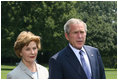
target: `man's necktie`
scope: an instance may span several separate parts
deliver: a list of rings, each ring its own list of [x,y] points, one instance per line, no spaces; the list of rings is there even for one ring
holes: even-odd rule
[[[91,79],[91,75],[87,65],[86,63],[83,55],[84,51],[80,50],[79,54],[80,52],[80,58],[82,65],[83,68],[85,72],[88,79]]]

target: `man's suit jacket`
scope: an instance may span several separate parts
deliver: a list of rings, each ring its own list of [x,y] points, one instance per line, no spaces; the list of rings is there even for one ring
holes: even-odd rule
[[[13,70],[7,74],[7,79],[34,79],[34,77],[31,72],[22,62],[22,60],[17,67]],[[40,79],[48,79],[48,70],[44,67],[36,63],[38,75],[39,80]]]
[[[72,50],[69,45],[68,46],[56,54],[50,58],[49,63],[49,78],[52,79],[87,79],[87,77],[79,61],[76,56]],[[103,63],[99,52],[97,48],[89,47],[91,46],[85,46],[84,44],[84,48],[88,56],[90,63],[91,67],[92,77],[94,79],[104,79],[105,77],[105,75]]]

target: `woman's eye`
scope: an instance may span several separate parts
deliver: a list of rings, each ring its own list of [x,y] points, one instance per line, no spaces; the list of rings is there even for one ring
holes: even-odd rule
[[[27,51],[31,49],[27,48],[26,51],[27,49]]]
[[[35,50],[37,48],[35,47],[32,49]]]

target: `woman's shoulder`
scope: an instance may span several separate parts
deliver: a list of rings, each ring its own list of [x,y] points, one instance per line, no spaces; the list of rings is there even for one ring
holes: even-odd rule
[[[47,69],[47,68],[40,64],[36,63],[38,68],[41,69]]]
[[[40,74],[40,79],[48,79],[49,75],[48,70],[47,68],[39,64],[37,64],[38,72],[39,76]]]
[[[19,73],[20,68],[19,67],[18,65],[16,68],[15,68],[7,74],[7,79],[9,79],[16,75],[18,73]]]
[[[37,64],[37,68],[40,73],[48,73],[48,69],[40,64]]]

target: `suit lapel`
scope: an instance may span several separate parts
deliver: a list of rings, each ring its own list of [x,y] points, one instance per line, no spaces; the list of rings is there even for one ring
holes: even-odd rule
[[[89,48],[85,46],[84,47],[84,48],[88,56],[89,61],[90,63],[92,76],[93,78],[93,76],[95,73],[94,74],[95,69],[94,64],[95,66],[95,59],[94,58],[95,56],[92,50]]]
[[[33,76],[30,70],[24,65],[22,61],[19,63],[21,70],[22,68],[22,72],[23,70],[25,74],[26,72],[26,76],[27,75],[33,79]]]
[[[72,50],[69,46],[68,44],[66,52],[68,54],[66,54],[68,62],[70,63],[75,71],[76,73],[77,71],[77,74],[83,78],[87,78],[85,73],[81,65],[76,56]],[[83,76],[84,75],[86,76]]]

